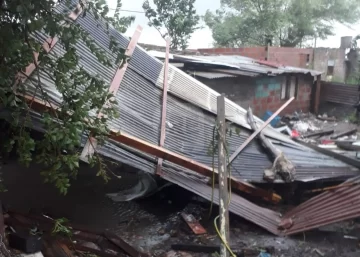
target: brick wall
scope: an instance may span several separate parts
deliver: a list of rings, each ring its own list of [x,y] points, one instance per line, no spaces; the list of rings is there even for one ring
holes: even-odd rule
[[[252,58],[261,60],[265,60],[266,56],[266,48],[264,47],[247,47],[243,48],[216,48],[202,49],[198,49],[198,52],[202,54],[215,55],[239,55]]]
[[[255,111],[255,113],[261,117],[265,112],[267,110],[274,112],[282,106],[288,99],[281,100],[281,86],[278,86],[286,81],[285,77],[277,78],[277,84],[271,81],[267,83],[264,81],[263,83],[256,86],[256,91],[263,92],[260,98],[256,94],[252,101],[252,106]],[[311,92],[313,81],[313,77],[309,76],[298,75],[298,89],[296,99],[280,114],[290,114],[296,111],[309,112],[311,105]]]
[[[280,47],[269,47],[269,56],[268,61],[274,62],[285,65],[306,68],[308,68],[311,63],[313,53],[313,49],[298,48]],[[256,59],[262,60],[266,60],[267,54],[266,47],[245,47],[241,48],[220,48],[200,49],[197,50],[202,54],[215,55],[239,55]]]
[[[234,78],[208,79],[197,77],[196,78],[211,88],[220,93],[224,93],[229,99],[246,109],[250,106],[256,115],[262,117],[267,110],[274,112],[284,104],[288,99],[282,100],[280,99],[281,89],[281,84],[286,81],[286,76],[250,78],[252,77],[239,76]],[[313,77],[305,75],[298,75],[298,91],[297,98],[280,114],[290,114],[296,111],[308,112],[310,110],[311,100],[311,90],[313,82]]]

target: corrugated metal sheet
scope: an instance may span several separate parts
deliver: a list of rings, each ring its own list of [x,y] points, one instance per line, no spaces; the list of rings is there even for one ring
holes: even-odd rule
[[[329,102],[342,104],[347,105],[354,105],[358,103],[359,99],[359,95],[358,86],[354,85],[349,85],[340,83],[328,82],[322,81],[321,83],[320,100]]]
[[[278,235],[280,232],[278,229],[278,225],[281,219],[281,214],[272,210],[258,206],[243,198],[236,194],[232,193],[230,202],[229,211],[244,218],[245,219],[256,224],[274,234]],[[163,178],[188,190],[210,201],[211,201],[212,188],[204,180],[191,175],[182,173],[177,171],[173,169],[168,169],[165,164]],[[219,202],[219,193],[217,188],[214,188],[213,199],[215,204]]]
[[[229,56],[225,55],[211,56],[189,56],[175,55],[174,53],[173,58],[176,61],[180,61],[189,62],[206,65],[208,69],[211,65],[216,66],[220,66],[237,69],[244,71],[258,73],[258,75],[264,74],[271,75],[276,75],[286,73],[291,73],[310,74],[314,76],[322,74],[322,72],[306,69],[288,66],[280,66],[276,67],[273,65],[267,65],[256,60],[251,58],[240,56]]]
[[[290,235],[302,232],[330,224],[349,219],[355,218],[360,216],[360,177],[355,177],[343,183],[344,187],[325,192],[307,201],[295,208],[285,215],[282,220],[291,219],[293,224],[292,226],[284,231],[284,234]]]

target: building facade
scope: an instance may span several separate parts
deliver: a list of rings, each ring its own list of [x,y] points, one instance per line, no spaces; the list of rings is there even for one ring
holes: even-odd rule
[[[214,90],[220,93],[224,93],[229,99],[246,109],[250,106],[256,115],[262,117],[266,111],[276,112],[290,97],[295,97],[295,100],[280,114],[291,114],[295,112],[309,112],[311,108],[311,98],[314,79],[311,75],[301,74],[287,74],[271,77],[250,77],[244,76],[230,77],[210,79],[198,76],[194,77]]]

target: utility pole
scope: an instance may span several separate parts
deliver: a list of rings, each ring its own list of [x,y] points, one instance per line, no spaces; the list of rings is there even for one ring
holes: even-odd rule
[[[220,232],[221,237],[227,245],[229,243],[229,224],[228,201],[229,198],[228,193],[228,180],[226,159],[225,142],[226,133],[225,114],[225,99],[224,94],[217,97],[217,112],[218,134],[218,163],[219,185],[219,210]],[[220,249],[220,257],[229,257],[229,253],[224,243],[222,243]]]

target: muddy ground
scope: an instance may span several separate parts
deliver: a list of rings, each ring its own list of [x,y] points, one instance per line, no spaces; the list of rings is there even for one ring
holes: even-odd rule
[[[61,196],[51,185],[43,184],[42,179],[39,175],[40,167],[33,164],[30,168],[25,168],[11,161],[1,169],[4,176],[8,192],[0,194],[0,198],[6,206],[23,211],[31,210],[38,212],[44,212],[55,217],[67,217],[74,223],[83,224],[95,229],[110,229],[141,250],[148,252],[153,256],[163,256],[171,250],[171,245],[182,243],[213,245],[219,243],[213,224],[214,213],[208,220],[209,207],[208,203],[200,201],[192,194],[176,186],[168,187],[152,196],[141,200],[123,203],[114,203],[104,194],[131,187],[137,181],[137,175],[127,171],[120,167],[115,168],[115,172],[122,172],[122,180],[113,179],[106,185],[99,179],[95,177],[94,171],[83,165],[77,181],[75,181],[67,196]],[[350,257],[360,256],[360,250],[357,240],[343,238],[346,235],[360,236],[360,227],[356,221],[344,223],[319,230],[305,233],[295,237],[283,238],[274,236],[253,224],[231,214],[231,245],[239,248],[243,247],[255,249],[271,246],[275,247],[275,253],[271,256],[297,257],[302,256],[327,256]],[[183,211],[193,214],[207,230],[208,234],[196,237],[179,215]],[[188,253],[192,256],[211,256],[211,254],[200,254]]]

